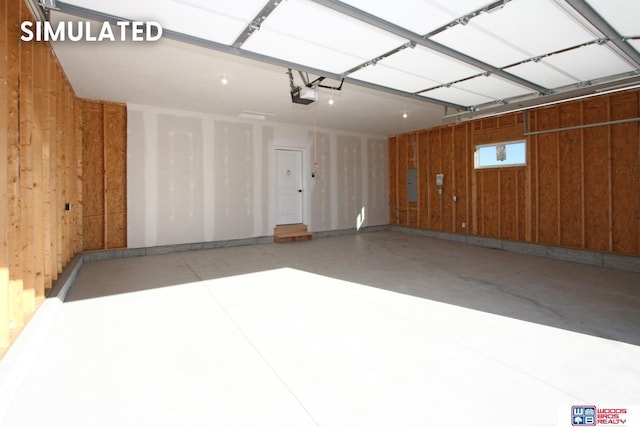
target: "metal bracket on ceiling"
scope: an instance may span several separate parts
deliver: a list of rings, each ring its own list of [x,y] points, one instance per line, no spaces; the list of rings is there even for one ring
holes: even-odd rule
[[[428,88],[415,92],[415,94],[420,94],[428,92],[436,89],[445,88],[450,88],[454,85],[460,83],[479,77],[483,76],[488,77],[492,74],[487,71],[482,73],[467,77],[454,81],[445,83],[440,85]]]
[[[309,83],[308,73],[303,73],[302,71],[298,71],[299,74],[303,82],[307,87],[311,87],[311,85]]]
[[[624,40],[622,36],[585,1],[581,0],[565,0],[569,5],[600,32],[621,52],[629,59],[636,68],[640,66],[640,54],[628,43]]]
[[[46,9],[51,9],[58,10],[58,8],[56,6],[56,0],[39,0],[39,2],[38,2],[40,6]]]
[[[288,68],[287,73],[289,77],[290,89],[293,91],[295,88],[296,87],[294,81],[293,73],[291,68]]]
[[[605,38],[600,38],[594,40],[565,48],[533,57],[504,66],[501,70],[507,70],[513,67],[531,62],[538,63],[544,59],[552,56],[568,52],[577,49],[595,44],[601,45],[605,44],[609,42],[609,40]],[[550,91],[546,93],[547,95],[553,91]]]
[[[342,88],[344,81],[345,78],[343,76],[340,80],[340,84],[336,86],[334,85],[330,85],[322,84],[323,81],[327,79],[327,77],[322,76],[317,78],[313,81],[307,84],[309,85],[306,86],[313,87],[319,87],[334,90],[340,91]]]
[[[233,48],[238,48],[247,41],[252,34],[260,29],[262,24],[281,2],[278,0],[269,1],[246,27],[236,39],[232,45]]]
[[[343,75],[347,76],[366,67],[371,66],[375,66],[379,61],[406,49],[409,48],[413,49],[417,44],[413,41],[409,41],[401,46],[383,54],[375,58],[365,62],[344,72]]]
[[[507,80],[538,92],[547,92],[548,89],[539,85],[502,70],[496,67],[460,52],[413,32],[378,17],[337,0],[311,0],[326,7],[350,17],[369,24],[425,47],[449,57],[481,69],[490,72]]]
[[[26,3],[36,19],[40,21],[49,21],[49,9],[59,10],[56,6],[55,0],[27,0]]]
[[[334,90],[341,91],[344,81],[344,77],[340,80],[340,84],[336,86],[322,84],[323,81],[327,79],[327,77],[321,76],[312,81],[311,82],[309,78],[308,73],[303,73],[302,71],[298,71],[299,74],[305,86],[311,88],[315,88],[319,87]],[[289,77],[290,86],[292,90],[296,87],[294,81],[292,70],[291,68],[288,68],[287,73]]]
[[[502,9],[511,0],[499,0],[490,4],[458,18],[442,26],[423,36],[426,39],[453,27],[457,25],[467,25],[470,20],[481,14],[486,13],[492,13]]]

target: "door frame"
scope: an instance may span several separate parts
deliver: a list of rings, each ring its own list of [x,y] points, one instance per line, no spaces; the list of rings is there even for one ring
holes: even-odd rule
[[[273,216],[273,220],[272,222],[274,227],[278,225],[277,222],[277,180],[276,176],[277,172],[277,151],[293,151],[301,153],[300,160],[300,168],[302,192],[301,216],[302,218],[302,223],[307,224],[308,218],[307,214],[308,208],[307,186],[308,182],[306,178],[304,165],[307,158],[307,151],[304,147],[275,145],[273,148],[273,157],[272,166],[274,171],[273,175],[273,182],[271,186],[271,194],[273,194],[273,203],[271,203]]]

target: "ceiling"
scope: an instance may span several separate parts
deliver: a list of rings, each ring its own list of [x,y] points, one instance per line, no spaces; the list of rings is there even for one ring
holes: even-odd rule
[[[54,49],[77,95],[81,97],[182,109],[268,121],[275,121],[385,135],[394,134],[606,90],[623,88],[640,83],[640,4],[635,0],[394,0],[236,0],[232,2],[212,2],[205,0],[158,0],[150,1],[110,0],[69,0],[55,3],[58,10],[49,10],[51,22],[90,19],[96,21],[132,20],[155,21],[163,26],[163,37],[158,42],[53,42]],[[322,86],[337,87],[344,80],[341,90],[319,87],[319,100],[308,105],[291,103],[289,67],[296,87],[324,76]]]

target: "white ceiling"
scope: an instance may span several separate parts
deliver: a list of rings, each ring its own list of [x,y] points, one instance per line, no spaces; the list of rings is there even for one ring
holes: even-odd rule
[[[478,0],[281,0],[237,0],[233,2],[212,2],[205,0],[110,0],[70,0],[58,3],[59,11],[51,11],[51,21],[91,18],[100,21],[114,18],[158,21],[166,32],[159,42],[54,43],[54,49],[78,96],[122,102],[146,104],[236,116],[246,111],[263,113],[267,120],[388,135],[442,124],[444,114],[460,113],[460,117],[476,112],[488,112],[582,94],[587,90],[639,81],[640,55],[640,3],[636,0],[517,0],[496,1]],[[296,70],[307,72],[311,80],[321,76],[329,78],[322,83],[334,86],[345,76],[342,91],[320,88],[320,99],[309,106],[291,103],[288,67],[293,68],[296,86],[304,83]],[[221,85],[221,75],[227,76],[228,85]],[[330,96],[336,101],[331,106],[327,102]]]

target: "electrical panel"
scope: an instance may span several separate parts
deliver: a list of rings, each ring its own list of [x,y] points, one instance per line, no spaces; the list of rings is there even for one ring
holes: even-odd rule
[[[418,202],[418,187],[417,168],[411,168],[407,170],[407,201],[411,203],[412,202]]]

